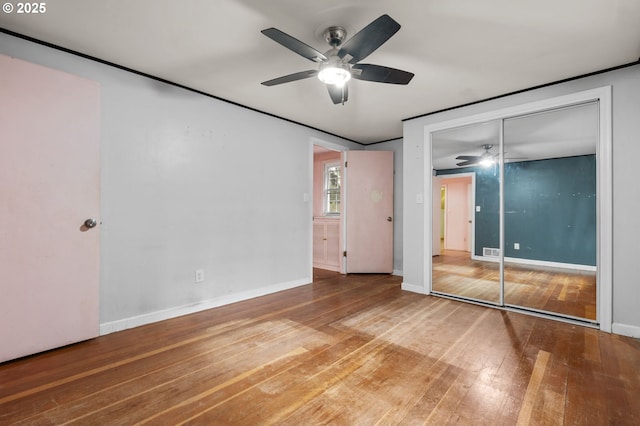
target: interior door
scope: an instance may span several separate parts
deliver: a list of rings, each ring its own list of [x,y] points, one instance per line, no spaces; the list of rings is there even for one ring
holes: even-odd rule
[[[468,232],[469,226],[468,188],[467,179],[463,180],[453,180],[447,183],[446,198],[446,217],[445,222],[446,226],[445,237],[445,249],[461,251],[466,251],[469,246],[469,236]]]
[[[346,218],[346,273],[392,273],[393,269],[393,151],[349,151],[342,154],[346,157]]]
[[[3,98],[0,107],[0,254],[0,362],[39,352],[97,336],[99,332],[98,280],[99,232],[94,226],[99,222],[99,114],[100,89],[98,83],[9,57],[0,55],[0,92]]]

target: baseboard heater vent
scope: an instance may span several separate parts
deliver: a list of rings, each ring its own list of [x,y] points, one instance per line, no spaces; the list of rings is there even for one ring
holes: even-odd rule
[[[490,248],[484,247],[483,250],[483,256],[494,257],[499,257],[500,255],[500,250],[497,248]]]

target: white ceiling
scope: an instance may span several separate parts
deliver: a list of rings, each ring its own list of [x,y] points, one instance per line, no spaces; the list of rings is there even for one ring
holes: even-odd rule
[[[0,13],[0,27],[176,83],[243,105],[329,132],[362,143],[370,143],[401,137],[403,119],[637,61],[640,56],[640,1],[634,0],[336,0],[179,0],[57,0],[46,2],[46,12],[38,15]],[[408,86],[350,81],[348,102],[343,106],[332,103],[323,84],[314,78],[271,87],[260,85],[262,81],[299,71],[317,68],[314,64],[286,49],[260,33],[263,28],[275,27],[323,52],[328,49],[321,35],[327,26],[339,25],[346,28],[350,37],[385,12],[402,25],[401,31],[363,61],[406,70],[416,74]]]
[[[515,161],[531,161],[543,159],[595,154],[597,148],[599,131],[598,106],[597,102],[593,102],[506,119],[504,123],[504,157],[506,162]],[[500,151],[499,145],[500,119],[487,122],[438,131],[432,134],[432,165],[435,170],[455,169],[462,160],[456,159],[457,156],[466,155],[476,156],[484,153],[483,145],[489,144],[494,146],[488,151],[493,155],[498,155]]]

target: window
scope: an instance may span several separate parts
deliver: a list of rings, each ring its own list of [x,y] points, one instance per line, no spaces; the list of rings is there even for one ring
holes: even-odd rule
[[[340,198],[341,176],[341,169],[339,163],[326,163],[324,171],[324,215],[340,215]]]

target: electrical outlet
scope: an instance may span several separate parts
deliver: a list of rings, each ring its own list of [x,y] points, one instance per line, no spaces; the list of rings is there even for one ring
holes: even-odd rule
[[[514,243],[514,248],[515,250],[519,250],[520,248],[520,244],[518,243]]]
[[[203,269],[199,269],[195,270],[195,283],[200,283],[204,282],[205,278],[204,271]]]

